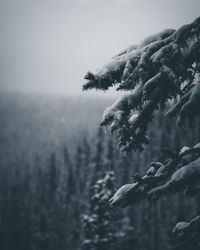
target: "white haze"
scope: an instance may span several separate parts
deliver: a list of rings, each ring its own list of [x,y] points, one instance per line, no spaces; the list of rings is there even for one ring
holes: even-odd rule
[[[97,68],[108,61],[108,59],[130,44],[137,43],[143,38],[148,35],[166,28],[177,28],[184,24],[192,21],[199,15],[200,5],[200,0],[98,0],[0,0],[0,24],[1,32],[0,53],[1,57],[0,64],[0,90],[31,92],[60,93],[65,94],[77,94],[81,93],[81,87],[83,83],[83,77],[88,70],[94,71]]]

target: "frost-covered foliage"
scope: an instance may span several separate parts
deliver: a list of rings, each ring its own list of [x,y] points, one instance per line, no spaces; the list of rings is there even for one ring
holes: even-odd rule
[[[109,221],[110,215],[109,209],[107,205],[108,201],[111,196],[113,192],[114,186],[114,173],[111,171],[107,172],[104,178],[97,181],[93,189],[93,195],[91,198],[91,204],[90,211],[86,214],[83,215],[83,234],[82,245],[81,250],[100,250],[105,249],[109,250],[109,247],[112,242],[113,238],[112,230],[109,225]]]
[[[149,167],[145,175],[141,177],[137,173],[135,176],[135,182],[130,184],[126,184],[119,189],[110,200],[111,206],[125,207],[131,204],[135,203],[141,199],[149,198],[155,200],[160,196],[169,193],[174,193],[179,191],[184,190],[186,195],[193,196],[198,195],[198,192],[195,191],[200,189],[200,144],[196,144],[193,148],[188,148],[186,151],[184,146],[173,158],[169,158],[162,162],[152,162]]]
[[[94,88],[99,89],[106,90],[114,85],[118,85],[117,90],[124,90],[130,92],[122,96],[109,107],[105,109],[101,122],[101,126],[109,126],[112,133],[115,132],[118,140],[118,145],[122,152],[126,153],[137,149],[142,150],[149,141],[147,135],[148,125],[152,121],[154,112],[159,109],[165,109],[167,101],[171,101],[170,109],[167,111],[166,116],[171,117],[176,117],[178,126],[193,126],[194,118],[200,114],[200,31],[200,17],[193,22],[183,26],[177,30],[165,30],[155,35],[146,38],[138,45],[131,46],[112,58],[111,61],[100,69],[94,74],[89,72],[85,77],[87,81],[83,88],[85,90]],[[200,143],[191,148],[185,147],[180,149],[163,162],[157,161],[150,164],[149,169],[144,176],[135,175],[135,182],[121,187],[110,200],[110,206],[126,207],[144,199],[156,200],[162,195],[184,190],[185,194],[191,196],[195,196],[199,194],[200,188]],[[192,249],[199,249],[200,240],[199,239],[199,216],[187,223],[179,223],[173,231],[178,243],[177,247],[182,246],[180,249],[189,249],[189,243],[193,238],[194,247],[192,244]]]
[[[200,18],[197,18],[192,24],[185,25],[177,30],[168,29],[145,39],[138,45],[132,45],[111,59],[111,61],[100,69],[94,74],[90,72],[84,77],[87,81],[83,87],[84,90],[95,88],[105,90],[114,85],[118,85],[118,90],[127,90],[131,92],[121,97],[110,107],[106,108],[102,118],[101,125],[109,125],[112,132],[116,132],[119,146],[123,152],[128,152],[134,149],[138,149],[142,150],[145,144],[148,144],[149,140],[146,134],[148,126],[152,119],[154,111],[161,107],[162,109],[168,100],[174,99],[176,102],[166,115],[171,116],[177,116],[177,121],[179,125],[184,125],[200,112],[197,109],[200,98],[200,82],[195,80],[200,70]]]
[[[110,200],[110,205],[113,207],[125,207],[129,205],[132,205],[144,199],[149,199],[154,201],[158,199],[159,197],[168,193],[173,193],[178,192],[183,190],[186,196],[195,197],[199,196],[200,188],[200,143],[191,148],[187,147],[182,148],[171,158],[166,159],[164,162],[152,162],[149,167],[145,175],[141,177],[137,173],[135,176],[135,182],[130,184],[126,184],[119,189]],[[195,220],[195,224],[191,220],[191,223],[178,223],[174,230],[173,229],[175,240],[175,246],[177,243],[177,247],[182,246],[174,249],[189,249],[187,248],[182,248],[190,245],[184,245],[184,244],[191,241],[194,243],[193,239],[195,239],[195,245],[199,247],[192,249],[199,249],[200,245],[200,239],[199,235],[200,231],[200,220],[198,215],[198,220]],[[196,221],[198,222],[198,228],[196,225]],[[184,237],[182,237],[183,231],[184,233]]]

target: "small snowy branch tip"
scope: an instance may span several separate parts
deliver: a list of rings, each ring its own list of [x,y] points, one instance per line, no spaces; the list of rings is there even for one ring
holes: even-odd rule
[[[83,90],[94,89],[108,90],[111,86],[118,85],[117,90],[127,90],[131,92],[121,97],[112,105],[105,109],[102,119],[101,124],[105,126],[109,125],[112,132],[116,133],[118,140],[118,145],[124,153],[136,149],[142,150],[145,144],[148,144],[149,141],[146,135],[149,124],[153,118],[154,111],[165,106],[166,102],[171,99],[178,100],[166,115],[171,116],[177,116],[177,123],[180,125],[186,125],[191,116],[198,115],[200,109],[197,109],[200,102],[200,82],[196,80],[197,76],[200,72],[200,16],[192,23],[184,26],[177,30],[168,29],[146,38],[138,45],[132,45],[111,59],[111,61],[100,69],[94,74],[90,72],[85,76],[86,82],[83,87]]]

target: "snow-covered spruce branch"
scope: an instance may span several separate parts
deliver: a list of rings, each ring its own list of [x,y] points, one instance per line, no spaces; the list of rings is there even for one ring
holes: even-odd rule
[[[200,16],[193,23],[186,25],[175,31],[171,29],[165,30],[155,35],[148,37],[138,45],[133,45],[123,51],[117,55],[107,64],[100,69],[94,74],[89,72],[85,77],[87,81],[83,88],[85,90],[94,88],[99,89],[106,90],[114,85],[118,85],[118,90],[129,90],[131,93],[119,98],[116,102],[105,110],[103,116],[101,125],[110,125],[111,131],[116,133],[118,140],[118,144],[122,151],[127,152],[136,149],[143,149],[144,144],[148,143],[147,133],[148,125],[152,120],[154,111],[160,107],[164,107],[165,103],[171,98],[179,101],[168,113],[169,116],[177,116],[177,120],[180,125],[184,124],[191,115],[195,115],[199,112],[194,112],[197,108],[200,102],[200,82],[194,83],[196,75],[200,72]]]
[[[125,207],[133,204],[142,199],[158,199],[162,195],[164,195],[168,193],[172,193],[184,190],[186,195],[192,196],[197,194],[196,190],[200,190],[200,142],[192,148],[183,147],[172,160],[172,158],[167,159],[164,163],[160,162],[152,162],[150,165],[148,170],[144,176],[142,177],[136,174],[135,179],[137,180],[133,183],[124,185],[118,190],[110,200],[110,205],[114,207]]]

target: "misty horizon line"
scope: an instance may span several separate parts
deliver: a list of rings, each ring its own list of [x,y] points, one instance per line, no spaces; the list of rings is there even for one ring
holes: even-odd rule
[[[79,93],[75,92],[68,93],[62,92],[57,92],[37,90],[19,90],[15,89],[11,90],[5,89],[1,89],[0,91],[0,95],[14,95],[33,96],[56,97],[65,98],[69,97],[70,98],[100,98],[105,99],[103,98],[110,99],[116,98],[123,94],[123,92],[121,91],[114,91],[116,92],[110,91],[112,93],[101,91],[96,90],[90,91],[80,91]]]

